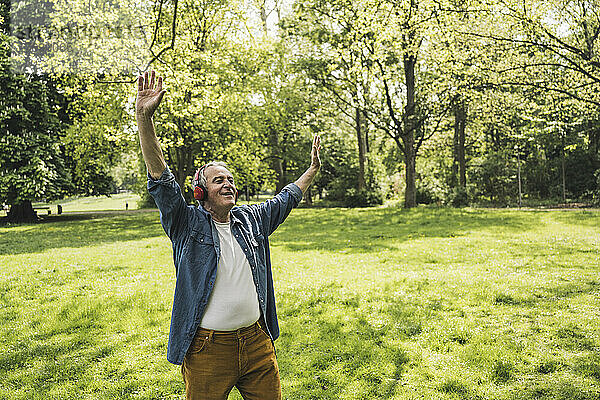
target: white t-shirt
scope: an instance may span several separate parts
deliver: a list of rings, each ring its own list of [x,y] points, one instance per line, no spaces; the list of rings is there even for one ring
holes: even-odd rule
[[[230,224],[214,222],[219,236],[221,255],[217,267],[216,279],[204,314],[200,324],[201,328],[223,331],[234,330],[251,325],[260,318],[260,308],[251,270],[249,263],[239,244],[232,234]]]

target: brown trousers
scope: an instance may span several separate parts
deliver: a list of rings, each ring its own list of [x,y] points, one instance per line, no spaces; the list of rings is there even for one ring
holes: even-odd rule
[[[216,331],[199,328],[185,357],[182,366],[182,373],[188,400],[225,400],[234,386],[238,389],[243,398],[247,400],[281,400],[281,387],[278,366],[272,341],[257,322],[251,326],[232,331]]]

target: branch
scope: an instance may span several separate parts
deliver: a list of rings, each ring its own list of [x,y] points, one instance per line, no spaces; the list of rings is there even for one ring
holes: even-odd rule
[[[151,44],[149,50],[153,57],[146,65],[146,66],[142,71],[147,71],[150,66],[154,61],[158,60],[165,64],[160,60],[160,56],[168,50],[170,50],[174,48],[175,39],[176,35],[176,24],[177,12],[178,0],[174,0],[174,10],[172,22],[171,27],[172,36],[170,45],[162,49],[158,54],[154,54],[152,50],[156,40],[158,28],[160,24],[160,19],[162,12],[162,5],[164,0],[161,0],[159,4],[159,12],[156,20],[152,43]],[[95,83],[102,84],[107,84],[126,83],[131,84],[137,81],[138,77],[136,77],[126,80],[100,81],[95,81]]]
[[[578,63],[559,51],[560,50],[564,50],[564,48],[557,46],[549,44],[545,44],[529,40],[523,40],[501,37],[490,35],[479,34],[470,32],[460,32],[460,33],[468,36],[472,36],[506,42],[526,44],[534,47],[546,49],[550,51],[558,56],[573,66],[571,69],[577,71],[591,79],[597,82],[600,82],[600,78],[593,75],[589,72],[582,68]],[[569,67],[565,65],[559,64],[566,68]]]
[[[549,87],[541,84],[530,82],[505,82],[497,84],[493,83],[488,83],[481,86],[482,87],[490,87],[515,86],[526,86],[531,87],[542,90],[551,91],[559,93],[564,94],[569,97],[583,102],[600,106],[600,102],[592,99],[587,98],[583,98],[575,94],[564,89],[556,88]]]
[[[173,50],[176,36],[176,26],[177,14],[178,0],[173,0],[174,7],[173,16],[171,27],[171,41],[170,45],[162,49],[159,53],[155,54],[152,50],[152,44],[149,50],[153,56],[146,66],[145,70],[147,70],[152,63],[159,58],[162,54],[168,50]],[[159,19],[157,19],[157,27],[159,23]]]
[[[428,136],[422,135],[424,136],[420,137],[415,147],[415,153],[419,153],[418,152],[423,142],[430,139],[438,130],[449,107],[445,107],[443,112],[441,113],[440,113],[439,117],[435,126],[431,132]]]

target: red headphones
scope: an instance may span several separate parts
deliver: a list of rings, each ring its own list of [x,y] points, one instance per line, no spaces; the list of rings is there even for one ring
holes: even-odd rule
[[[200,184],[200,175],[205,168],[206,168],[207,164],[205,164],[198,169],[195,174],[192,183],[194,191],[194,199],[201,201],[205,201],[208,196],[208,192],[206,188]],[[236,187],[234,195],[236,204],[239,197],[239,193]]]

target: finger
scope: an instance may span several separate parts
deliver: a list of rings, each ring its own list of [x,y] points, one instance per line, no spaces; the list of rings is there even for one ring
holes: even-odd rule
[[[148,89],[148,82],[149,84],[148,78],[148,74],[147,70],[144,74],[144,90]]]
[[[157,89],[157,91],[161,91],[162,93],[162,78],[160,75],[158,78]]]
[[[144,79],[142,75],[141,74],[138,78],[138,91],[142,91],[144,87]]]
[[[150,85],[149,88],[153,90],[154,89],[155,81],[155,72],[156,71],[152,70],[150,75],[151,75],[150,81]]]
[[[164,95],[166,91],[167,90],[162,90],[159,94],[158,99],[158,103],[160,103],[161,102]]]

